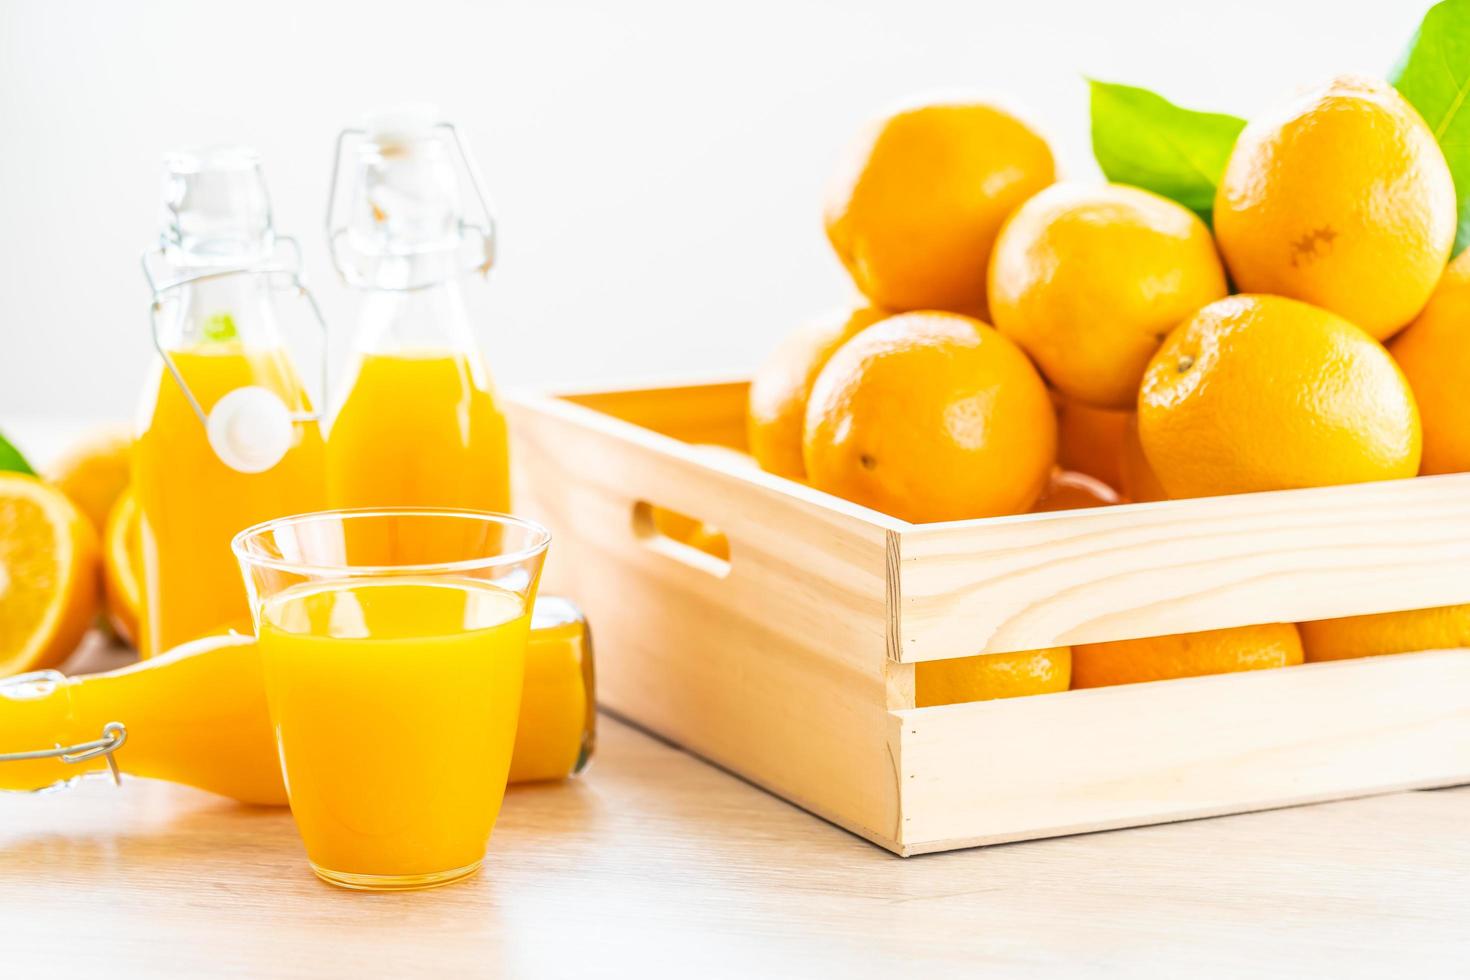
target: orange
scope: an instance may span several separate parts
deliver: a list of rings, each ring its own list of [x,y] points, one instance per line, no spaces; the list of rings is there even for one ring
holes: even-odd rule
[[[1379,339],[1386,339],[1409,322],[1426,303],[1451,253],[1457,218],[1455,189],[1443,151],[1418,112],[1387,83],[1362,77],[1340,76],[1308,91],[1247,126],[1239,136],[1217,190],[1213,214],[1215,234],[1236,286],[1242,291],[1272,293],[1307,301],[1343,316]]]
[[[1121,453],[1124,435],[1131,412],[1098,409],[1054,393],[1058,424],[1058,464],[1064,468],[1092,476],[1117,489],[1122,487]]]
[[[1025,202],[1005,224],[994,247],[988,274],[990,311],[995,327],[1026,350],[1050,382],[1066,396],[1099,408],[1126,409],[1133,406],[1145,367],[1170,330],[1196,309],[1227,294],[1224,272],[1210,233],[1198,216],[1181,205],[1147,191],[1123,185],[1088,186],[1064,183],[1048,187]]]
[[[1112,487],[1087,474],[1057,468],[1053,472],[1046,489],[1033,507],[1031,512],[1050,512],[1112,505],[1121,502],[1117,493]]]
[[[1071,673],[1071,653],[1067,646],[1022,652],[984,655],[922,662],[915,664],[916,706],[921,707],[1059,692],[1068,690]]]
[[[875,305],[896,311],[935,309],[985,316],[985,272],[994,240],[1004,220],[1022,201],[1054,180],[1054,161],[1046,142],[1021,120],[995,106],[979,102],[922,105],[894,113],[872,125],[849,154],[829,192],[824,215],[828,238],[858,287]]]
[[[1239,295],[1206,306],[1172,334],[1149,365],[1139,399],[1139,433],[1144,452],[1164,489],[1174,498],[1343,484],[1414,476],[1422,451],[1418,412],[1404,376],[1382,345],[1346,320],[1311,305],[1280,297]]]
[[[0,473],[0,676],[55,666],[71,653],[91,623],[96,610],[97,574],[97,542],[95,532],[85,514],[61,491],[31,476],[14,473]]]
[[[748,448],[763,468],[773,473],[799,480],[805,477],[801,443],[807,398],[817,374],[840,345],[866,327],[889,314],[871,307],[860,307],[815,321],[789,334],[775,349],[755,374],[749,389],[747,417]]]
[[[136,646],[139,635],[139,621],[143,608],[143,572],[139,512],[135,495],[128,489],[115,503],[107,519],[102,539],[103,583],[106,613],[113,628],[126,643]]]
[[[1045,385],[1020,349],[988,325],[962,315],[928,312],[896,316],[869,327],[841,347],[820,372],[808,402],[803,445],[805,467],[812,486],[911,522],[946,521],[1026,512],[1047,484],[1055,458],[1056,420]]]
[[[1466,251],[1451,262],[1425,308],[1407,329],[1392,340],[1389,349],[1406,376],[1420,412],[1423,429],[1423,451],[1420,473],[1433,474],[1470,471],[1470,360],[1470,251]]]
[[[48,467],[43,475],[62,490],[90,519],[96,532],[101,534],[113,505],[130,483],[133,438],[130,430],[122,426],[108,426],[91,432],[61,455]]]
[[[659,533],[672,540],[689,546],[724,561],[729,561],[730,555],[728,539],[719,529],[704,522],[661,507],[652,507],[650,513],[653,526]]]
[[[1125,426],[1119,465],[1121,473],[1120,492],[1130,502],[1148,502],[1168,499],[1168,495],[1159,481],[1143,451],[1138,432],[1137,415],[1131,413]]]
[[[1072,688],[1087,688],[1296,665],[1303,662],[1302,640],[1293,624],[1262,625],[1221,629],[1148,638],[1078,645],[1073,648]]]
[[[1338,618],[1298,624],[1307,661],[1338,660],[1425,650],[1470,647],[1470,604],[1444,607]]]

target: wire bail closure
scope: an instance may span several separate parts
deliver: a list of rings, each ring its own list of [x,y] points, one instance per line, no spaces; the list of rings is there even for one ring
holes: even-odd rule
[[[479,240],[478,259],[464,271],[476,271],[482,278],[488,276],[496,257],[496,226],[488,194],[472,151],[456,125],[447,121],[440,121],[428,127],[430,131],[441,131],[448,134],[468,179],[483,218],[482,222],[467,221],[462,215],[458,220],[458,230],[463,240],[466,232],[473,233]],[[342,209],[338,195],[342,163],[350,139],[370,139],[370,130],[365,126],[343,128],[338,135],[328,197],[328,209],[325,222],[329,249],[334,266],[344,281],[354,287],[392,288],[369,281],[346,256],[349,251],[341,241],[351,230],[346,222],[339,223]],[[420,288],[420,283],[396,288],[404,290]]]
[[[120,773],[114,754],[127,741],[127,731],[124,723],[113,721],[104,725],[101,738],[66,746],[56,745],[49,748],[29,751],[0,753],[0,763],[11,761],[26,761],[55,758],[66,764],[77,764],[101,757],[105,758],[114,785],[121,786]],[[47,683],[56,684],[65,682],[65,676],[55,671],[45,670],[15,676],[0,682],[0,690],[22,687],[29,684]]]
[[[316,299],[304,282],[301,273],[301,248],[294,237],[276,235],[273,243],[289,245],[292,253],[291,261],[269,261],[264,264],[234,267],[186,275],[161,281],[155,278],[151,263],[155,258],[161,261],[167,256],[163,245],[144,251],[139,261],[150,290],[150,326],[153,345],[203,427],[209,428],[208,415],[186,381],[170,353],[165,349],[160,336],[159,314],[169,293],[196,283],[241,275],[259,275],[286,280],[287,290],[306,300],[321,334],[323,347],[320,375],[320,405],[328,398],[328,367],[327,346],[329,339],[327,323]],[[290,412],[289,417],[292,423],[309,423],[322,421],[322,411]]]

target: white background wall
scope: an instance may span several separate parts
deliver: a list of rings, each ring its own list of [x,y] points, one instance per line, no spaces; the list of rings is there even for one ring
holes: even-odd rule
[[[1151,86],[1188,105],[1249,114],[1281,95],[1336,71],[1387,72],[1428,4],[1405,0],[1047,0],[883,2],[525,2],[168,2],[0,0],[0,415],[10,420],[129,415],[149,350],[138,254],[157,234],[160,151],[171,146],[216,142],[254,143],[263,153],[280,229],[304,239],[308,273],[337,331],[350,330],[354,302],[328,265],[321,229],[334,133],[367,107],[407,99],[436,101],[469,131],[497,201],[502,235],[501,263],[489,285],[471,290],[483,341],[501,385],[575,383],[749,370],[783,330],[847,296],[847,280],[826,246],[819,219],[822,188],[845,142],[883,105],[921,92],[971,90],[1002,96],[1048,133],[1066,174],[1092,179],[1083,75]]]

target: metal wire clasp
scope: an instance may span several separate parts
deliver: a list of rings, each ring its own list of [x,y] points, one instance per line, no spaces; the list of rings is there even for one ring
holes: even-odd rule
[[[127,741],[127,732],[124,723],[114,721],[104,725],[101,738],[66,746],[56,745],[49,748],[29,751],[0,753],[0,762],[58,758],[65,764],[76,764],[100,757],[105,757],[114,784],[120,786],[120,771],[113,754]],[[10,688],[21,688],[29,684],[64,683],[65,677],[55,671],[39,671],[15,676],[0,682],[0,691]]]
[[[162,281],[155,279],[150,261],[165,254],[162,246],[146,250],[141,257],[142,270],[151,292],[150,323],[153,345],[202,425],[208,428],[208,417],[201,404],[190,388],[169,352],[164,347],[160,334],[159,316],[167,293],[196,283],[240,275],[263,275],[283,278],[292,292],[306,300],[322,336],[319,405],[324,404],[328,396],[328,327],[318,302],[303,281],[301,273],[301,248],[295,238],[287,236],[275,236],[275,244],[289,246],[292,254],[291,261],[273,260],[263,264],[223,269],[186,275]],[[291,412],[291,422],[302,423],[318,422],[323,418],[321,409],[313,412]]]

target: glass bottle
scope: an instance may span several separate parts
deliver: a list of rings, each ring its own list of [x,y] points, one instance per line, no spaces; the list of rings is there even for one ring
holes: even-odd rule
[[[254,804],[286,805],[275,735],[271,727],[261,658],[254,637],[236,634],[201,638],[161,655],[111,672],[71,677],[50,670],[0,679],[0,790],[36,791],[70,783],[77,778],[109,771],[182,783]],[[595,747],[591,638],[580,610],[566,599],[540,595],[534,603],[521,713],[535,722],[518,726],[509,772],[511,783],[564,779],[584,769]]]
[[[460,283],[471,271],[487,272],[493,259],[493,230],[479,179],[455,129],[421,110],[380,116],[364,129],[346,130],[339,139],[328,224],[334,262],[345,280],[363,293],[340,403],[328,431],[326,451],[328,498],[332,507],[393,506],[442,506],[504,512],[509,509],[509,474],[506,424],[472,330]],[[480,224],[467,217],[461,194],[461,166],[479,199]]]
[[[279,331],[275,299],[284,288],[309,298],[296,271],[300,256],[283,262],[295,243],[275,236],[262,170],[257,155],[249,149],[230,148],[171,154],[165,160],[164,225],[159,246],[143,256],[144,270],[153,289],[153,339],[157,351],[141,395],[132,476],[139,502],[145,597],[139,652],[146,658],[205,634],[249,622],[246,597],[229,545],[234,533],[271,517],[321,508],[324,501],[323,447],[318,419]]]

